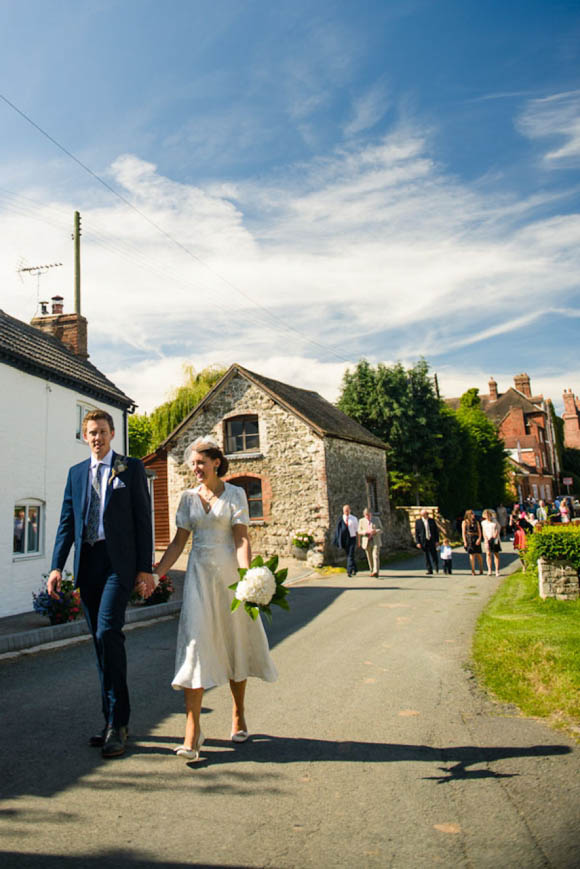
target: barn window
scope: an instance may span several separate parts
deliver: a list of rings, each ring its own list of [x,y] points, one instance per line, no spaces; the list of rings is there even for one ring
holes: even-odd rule
[[[260,447],[259,438],[258,415],[245,415],[226,420],[225,425],[225,433],[226,453],[231,454],[239,452],[253,452],[258,451]]]
[[[263,506],[262,481],[258,478],[252,477],[239,477],[229,480],[230,484],[243,488],[246,494],[248,500],[250,520],[262,520],[264,515]]]

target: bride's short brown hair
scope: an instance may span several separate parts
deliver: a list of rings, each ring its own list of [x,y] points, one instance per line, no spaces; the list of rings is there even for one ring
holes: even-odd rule
[[[225,457],[222,451],[219,447],[201,446],[199,448],[195,448],[194,451],[208,455],[212,459],[220,459],[220,463],[217,469],[217,475],[222,478],[227,472],[229,465],[228,459]]]

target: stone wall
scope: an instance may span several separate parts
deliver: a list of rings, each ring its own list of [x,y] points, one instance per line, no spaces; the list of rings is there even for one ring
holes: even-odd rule
[[[457,537],[452,523],[441,515],[437,506],[418,505],[420,506],[405,506],[397,507],[396,510],[407,517],[408,528],[412,541],[414,541],[415,523],[420,516],[421,511],[426,509],[431,517],[435,519],[437,525],[439,530],[440,536],[446,536],[451,539]]]
[[[332,546],[333,535],[344,505],[349,504],[354,515],[360,519],[366,506],[372,506],[369,502],[368,479],[375,479],[378,504],[377,512],[387,533],[390,517],[386,463],[386,453],[383,449],[334,438],[325,438],[325,444],[329,515],[329,529],[325,549],[325,556],[332,560],[344,560],[344,553]],[[383,536],[383,546],[387,545],[388,533]]]
[[[553,598],[560,600],[576,600],[580,598],[580,582],[578,569],[569,563],[562,561],[550,561],[540,558],[538,561],[539,595],[542,599]]]
[[[313,534],[317,548],[323,549],[327,536],[329,516],[326,480],[324,442],[307,424],[272,400],[266,393],[240,375],[235,375],[193,419],[181,433],[168,455],[168,484],[170,517],[173,533],[175,514],[182,490],[196,485],[193,473],[183,463],[184,450],[197,436],[211,434],[223,448],[224,442],[224,420],[242,414],[257,414],[259,419],[260,450],[255,453],[229,455],[230,467],[225,479],[234,482],[236,477],[251,476],[261,478],[264,498],[264,520],[251,522],[250,536],[254,553],[289,555],[292,532],[303,528]]]

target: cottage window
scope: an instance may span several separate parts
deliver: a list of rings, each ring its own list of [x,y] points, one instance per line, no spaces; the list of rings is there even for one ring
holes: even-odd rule
[[[376,478],[366,477],[366,484],[367,504],[372,513],[378,513],[378,506],[377,483]]]
[[[225,434],[226,452],[230,454],[238,452],[251,452],[258,451],[260,447],[259,438],[258,415],[248,415],[246,416],[241,416],[226,420],[225,425]]]
[[[262,483],[259,478],[249,477],[239,477],[228,481],[233,485],[243,488],[247,496],[249,508],[249,515],[251,520],[258,520],[263,519],[263,506]]]
[[[42,536],[43,508],[41,502],[29,500],[14,505],[13,534],[13,552],[15,556],[38,555],[42,550]]]
[[[94,408],[86,404],[78,402],[76,406],[76,431],[75,436],[78,441],[83,441],[82,425],[84,418],[88,412],[94,409]]]

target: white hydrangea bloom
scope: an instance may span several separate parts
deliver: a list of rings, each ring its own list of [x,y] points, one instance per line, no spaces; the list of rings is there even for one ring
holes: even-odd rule
[[[248,602],[260,605],[265,605],[269,604],[276,590],[276,579],[268,567],[256,567],[248,570],[243,578],[238,584],[235,593],[235,597],[242,602]]]

